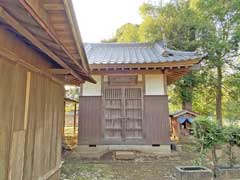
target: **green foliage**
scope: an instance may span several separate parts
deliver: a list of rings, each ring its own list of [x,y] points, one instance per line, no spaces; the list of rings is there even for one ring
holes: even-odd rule
[[[139,41],[138,34],[138,25],[130,24],[132,23],[129,23],[125,24],[118,29],[117,28],[116,37],[117,42],[135,42]]]
[[[233,167],[236,162],[236,159],[232,150],[233,146],[237,146],[240,147],[240,127],[235,125],[236,126],[230,125],[232,126],[225,127],[223,131],[225,143],[229,144],[228,145],[228,148],[226,152],[229,158],[228,159],[228,163],[230,167]]]
[[[196,118],[195,119],[193,124],[194,130],[194,135],[196,139],[197,139],[201,146],[201,149],[202,151],[211,149],[212,148],[215,146],[223,143],[224,137],[222,132],[222,128],[221,128],[217,125],[216,121],[211,120],[207,117],[203,117],[201,116]]]
[[[142,42],[154,42],[162,39],[162,34],[161,27],[158,21],[156,21],[153,17],[149,16],[147,17],[146,17],[142,23],[139,28],[138,37],[139,35],[139,40]]]
[[[216,121],[211,120],[207,117],[200,117],[202,116],[195,118],[193,125],[194,131],[194,135],[198,142],[200,149],[200,158],[206,154],[210,149],[212,153],[212,158],[214,166],[214,168],[217,164],[218,160],[216,153],[216,146],[224,143],[224,135],[222,131],[222,129],[216,122]]]
[[[226,100],[225,99],[224,106],[224,113],[225,117],[229,120],[230,123],[236,123],[240,122],[240,82],[240,74],[239,72],[235,72],[237,73],[232,74],[225,78],[224,85],[224,96]]]
[[[109,39],[104,39],[100,41],[103,43],[110,43],[117,42],[117,38],[115,36]]]
[[[223,128],[219,127],[216,121],[211,120],[207,117],[203,117],[201,116],[196,118],[193,124],[194,132],[194,136],[197,140],[200,148],[201,149],[200,154],[200,160],[196,161],[199,162],[203,162],[203,157],[205,157],[206,151],[207,153],[210,149],[212,152],[212,156],[214,164],[215,166],[218,160],[216,154],[216,146],[219,145],[224,144],[228,144],[228,148],[227,148],[226,152],[229,158],[228,163],[231,168],[235,163],[235,158],[232,150],[233,146],[237,146],[240,147],[240,127],[237,125],[233,125],[227,126]]]
[[[177,4],[171,1],[163,6],[161,0],[155,2],[155,4],[151,3],[144,3],[140,8],[140,13],[143,19],[142,23],[138,25],[130,24],[125,24],[116,31],[116,36],[106,42],[152,42],[161,41],[165,36],[169,48],[178,50],[195,51],[193,50],[203,51],[208,53],[208,58],[202,62],[203,68],[198,72],[193,72],[186,75],[174,84],[170,89],[170,108],[175,110],[181,107],[183,102],[188,102],[193,103],[193,110],[207,116],[216,116],[216,109],[223,110],[224,118],[231,120],[239,119],[240,115],[240,86],[239,76],[234,76],[232,71],[236,69],[240,70],[240,60],[236,58],[239,54],[240,30],[240,0],[234,0],[229,1],[223,0],[178,0]],[[220,104],[217,109],[215,104]]]
[[[235,145],[240,147],[240,127],[236,125],[231,125],[226,127],[225,127],[223,132],[224,134],[224,138],[226,143],[230,144],[231,146],[235,146]]]

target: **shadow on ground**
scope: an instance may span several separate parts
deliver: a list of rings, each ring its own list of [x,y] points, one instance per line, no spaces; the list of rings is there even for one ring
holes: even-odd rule
[[[173,152],[171,156],[159,157],[144,154],[139,154],[135,160],[127,161],[123,161],[113,160],[111,152],[107,154],[100,160],[93,160],[81,159],[76,152],[67,152],[63,157],[64,162],[61,175],[61,180],[174,180],[174,167],[181,165],[193,165],[198,158],[198,153],[196,149],[196,145],[193,143],[184,143],[182,152]],[[207,157],[205,166],[211,168],[212,163]]]

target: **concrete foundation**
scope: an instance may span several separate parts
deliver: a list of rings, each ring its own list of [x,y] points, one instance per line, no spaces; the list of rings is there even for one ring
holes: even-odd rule
[[[171,149],[170,145],[162,145],[158,146],[146,145],[101,145],[91,146],[91,147],[87,145],[78,145],[77,149],[76,147],[77,154],[78,152],[80,156],[84,158],[94,158],[99,159],[101,156],[110,151],[136,151],[148,154],[159,155],[170,155],[171,153]]]

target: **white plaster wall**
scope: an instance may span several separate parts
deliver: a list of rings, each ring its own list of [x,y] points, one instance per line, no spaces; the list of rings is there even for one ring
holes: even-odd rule
[[[145,75],[145,92],[146,90],[145,94],[148,95],[165,95],[164,85],[165,85],[164,81],[165,79],[163,74],[147,74],[149,75]]]
[[[83,84],[82,96],[101,96],[101,76],[99,75],[92,75],[93,79],[94,78],[97,83],[95,84],[87,82]]]

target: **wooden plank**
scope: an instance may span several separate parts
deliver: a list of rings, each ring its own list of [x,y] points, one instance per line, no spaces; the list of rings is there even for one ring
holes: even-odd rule
[[[180,66],[185,67],[191,66],[198,63],[202,59],[197,59],[191,60],[192,59],[188,60],[175,62],[170,62],[152,63],[147,63],[137,64],[139,63],[133,64],[101,64],[91,65],[91,69],[110,68],[135,68],[158,67],[176,67]]]
[[[24,124],[25,108],[24,104],[25,104],[26,91],[26,87],[27,71],[26,69],[18,65],[15,65],[14,67],[16,79],[15,84],[15,94],[13,99],[14,103],[14,112],[13,116],[12,133],[10,154],[9,161],[9,166],[8,179],[11,180],[22,180],[23,174],[24,159],[25,141],[25,135],[26,133],[24,129],[25,128]]]
[[[66,11],[67,16],[70,23],[71,28],[73,35],[77,48],[78,51],[82,61],[82,63],[85,69],[89,71],[90,69],[90,68],[87,61],[87,57],[83,47],[82,39],[80,33],[75,15],[72,2],[68,0],[63,0]]]
[[[169,115],[168,108],[168,97],[166,96],[157,95],[147,96],[145,94],[144,99],[144,108],[145,116],[144,114],[145,121],[144,125],[146,132],[146,143],[151,145],[152,144],[170,144],[170,140],[169,127],[170,129],[168,115]]]
[[[9,169],[8,180],[22,180],[23,176],[24,157],[25,141],[25,135],[26,131],[24,130],[19,130],[21,131],[17,131],[13,132],[12,142],[10,154],[10,160]]]
[[[100,96],[81,96],[79,102],[79,117],[78,128],[79,126],[78,133],[78,144],[98,144],[100,143],[101,135],[101,127],[102,107],[102,97]]]
[[[0,112],[1,116],[0,121],[0,179],[4,180],[8,178],[9,156],[10,150],[11,134],[13,115],[14,104],[13,100],[15,95],[15,77],[14,68],[15,64],[8,61],[7,61],[1,57],[0,58],[0,100]]]
[[[28,122],[29,106],[30,90],[31,74],[30,72],[27,72],[26,86],[25,101],[25,105],[24,120],[24,130],[28,129],[27,128]]]
[[[14,102],[14,107],[13,122],[12,131],[24,130],[24,121],[25,105],[26,87],[26,69],[18,64],[14,66],[16,82],[15,80],[15,92],[14,99],[12,99]]]
[[[44,3],[44,5],[43,5],[45,10],[50,11],[61,11],[65,10],[63,4],[59,3]]]
[[[36,108],[35,114],[36,116],[34,120],[35,122],[35,135],[33,136],[34,142],[33,150],[34,148],[33,160],[32,179],[38,179],[38,177],[40,177],[43,172],[42,171],[42,165],[41,165],[43,162],[42,156],[43,157],[44,148],[42,145],[44,140],[43,137],[43,133],[44,114],[45,94],[47,93],[47,89],[44,84],[45,78],[39,75],[37,75],[36,80],[37,84],[36,89],[36,93],[35,102],[38,102],[35,104]]]
[[[29,111],[27,128],[25,144],[25,153],[26,155],[24,159],[24,168],[23,179],[26,180],[32,180],[33,167],[34,153],[35,148],[34,147],[35,140],[36,126],[37,113],[38,109],[36,105],[37,95],[38,90],[37,89],[38,80],[37,75],[36,73],[32,73],[31,76],[31,80],[30,84],[31,84],[30,88],[29,105]]]
[[[21,3],[25,8],[34,18],[41,26],[49,35],[62,49],[68,56],[71,61],[73,61],[78,67],[81,71],[87,73],[87,72],[76,59],[73,58],[71,54],[63,45],[60,40],[61,39],[58,39],[51,29],[49,24],[43,21],[42,17],[38,14],[37,15],[38,11],[35,11],[39,9],[30,4],[32,3],[27,2],[26,4],[25,0],[20,0]],[[29,1],[33,1],[31,0],[26,0]]]
[[[50,57],[56,61],[59,64],[63,67],[67,69],[72,69],[58,57],[53,53],[45,46],[35,37],[22,26],[1,7],[0,8],[0,18],[5,21],[9,24],[15,29],[19,32],[26,38],[29,40],[35,45],[48,55]],[[72,70],[72,75],[74,76],[81,81],[82,81],[82,79],[78,74],[73,71]]]
[[[60,75],[71,74],[71,71],[66,69],[50,69],[48,70],[51,74]]]
[[[76,118],[77,108],[77,104],[74,104],[74,137],[76,134]]]

